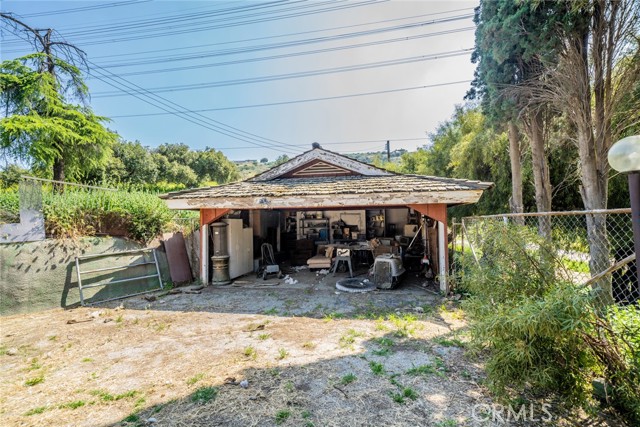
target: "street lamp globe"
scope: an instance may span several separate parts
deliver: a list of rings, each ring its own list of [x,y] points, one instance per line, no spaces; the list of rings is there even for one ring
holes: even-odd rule
[[[622,139],[615,143],[608,152],[608,161],[612,168],[617,171],[622,173],[640,171],[640,135],[634,135]]]

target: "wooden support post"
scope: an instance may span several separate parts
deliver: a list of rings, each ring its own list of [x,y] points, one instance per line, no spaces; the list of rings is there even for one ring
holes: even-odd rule
[[[410,204],[409,207],[437,221],[438,221],[438,271],[440,282],[440,291],[446,294],[448,291],[448,273],[449,269],[448,250],[447,213],[447,204]]]
[[[439,268],[440,291],[446,295],[448,292],[447,274],[448,270],[448,246],[447,242],[448,238],[447,233],[447,226],[446,222],[442,222],[438,221],[438,246]]]
[[[217,209],[201,209],[200,212],[200,280],[205,287],[209,282],[209,244],[208,246],[209,229],[208,225],[220,218],[230,211],[227,209]]]

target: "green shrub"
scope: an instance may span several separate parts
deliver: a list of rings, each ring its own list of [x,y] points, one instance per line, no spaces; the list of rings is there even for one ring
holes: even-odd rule
[[[82,235],[92,235],[96,233],[125,232],[127,236],[137,241],[146,242],[152,239],[166,229],[172,219],[173,215],[164,202],[156,196],[151,194],[142,192],[106,191],[74,191],[68,190],[63,193],[44,192],[44,207],[45,225],[48,235],[55,237],[74,237]]]
[[[0,190],[0,224],[5,223],[12,223],[19,222],[19,197],[17,191],[8,189],[9,190]]]
[[[489,350],[487,363],[488,385],[494,393],[505,398],[513,397],[509,393],[519,393],[529,388],[537,393],[556,393],[564,397],[567,403],[575,405],[587,405],[593,393],[593,380],[601,376],[605,379],[610,403],[634,422],[640,421],[640,354],[640,316],[636,308],[603,307],[602,301],[591,288],[573,284],[568,280],[571,276],[551,241],[542,238],[524,227],[510,226],[500,223],[485,224],[483,238],[477,253],[481,254],[478,262],[468,256],[463,259],[465,264],[462,285],[470,295],[463,305],[469,315],[472,346]]]

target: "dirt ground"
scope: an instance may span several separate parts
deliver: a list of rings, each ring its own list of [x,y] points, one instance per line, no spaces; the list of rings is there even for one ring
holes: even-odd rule
[[[433,288],[421,288],[422,280],[411,276],[397,289],[359,294],[335,292],[336,277],[303,271],[290,274],[297,284],[274,278],[266,281],[245,277],[226,287],[207,287],[198,294],[176,294],[157,297],[153,302],[139,296],[96,307],[49,311],[1,318],[0,354],[0,415],[2,426],[122,426],[131,425],[184,426],[434,426],[439,427],[504,425],[496,415],[492,400],[482,384],[483,373],[481,360],[465,351],[464,313],[451,301],[441,298]],[[557,419],[548,424],[541,421],[511,422],[506,425],[564,425]],[[530,409],[538,421],[546,414],[536,406]],[[588,425],[606,425],[591,420]]]

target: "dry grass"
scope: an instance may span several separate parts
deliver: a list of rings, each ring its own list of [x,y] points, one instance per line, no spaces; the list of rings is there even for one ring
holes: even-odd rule
[[[466,359],[463,347],[438,345],[433,338],[448,336],[465,325],[461,320],[424,315],[406,316],[395,314],[381,320],[357,319],[346,311],[328,321],[307,316],[279,317],[244,312],[239,308],[227,313],[185,310],[183,295],[166,297],[151,310],[82,308],[69,311],[58,310],[3,318],[0,350],[0,411],[3,425],[45,426],[64,425],[85,426],[138,425],[153,416],[160,426],[288,426],[431,425],[453,419],[459,426],[470,425],[471,405],[492,402],[478,382],[483,373],[477,361]],[[233,305],[218,291],[191,297],[201,310],[204,303]],[[253,290],[265,306],[277,306],[279,295]],[[411,368],[433,365],[433,375],[428,369],[416,376]],[[313,296],[322,301],[340,297],[330,293]],[[310,299],[303,290],[296,297],[288,290],[287,298]],[[24,382],[41,375],[44,381],[28,386]],[[125,302],[130,307],[138,306],[138,299]],[[85,322],[66,324],[71,319]],[[383,367],[374,373],[373,365]],[[249,387],[239,385],[245,379]]]

